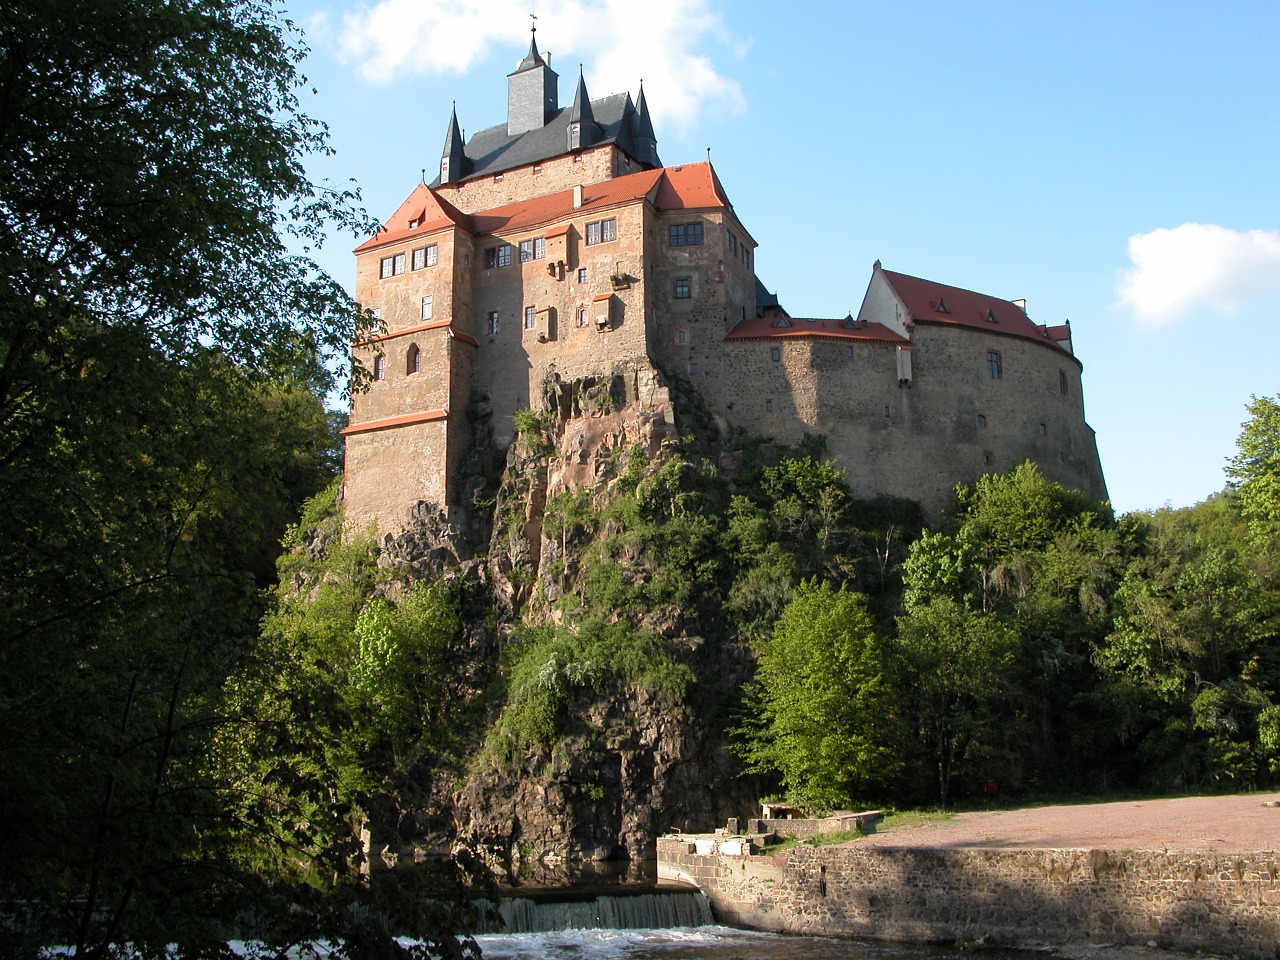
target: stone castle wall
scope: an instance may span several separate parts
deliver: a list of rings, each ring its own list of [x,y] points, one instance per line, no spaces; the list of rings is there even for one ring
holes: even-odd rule
[[[1207,950],[1272,960],[1280,943],[1280,852],[1229,854],[1086,850],[860,848],[856,846],[797,847],[775,857],[696,854],[690,841],[665,838],[658,841],[659,876],[695,882],[710,898],[717,921],[753,928],[796,933],[922,941],[987,941],[1022,945],[1071,942],[1148,943],[1187,950]]]
[[[597,183],[625,173],[635,172],[623,165],[620,151],[612,143],[548,159],[541,163],[467,181],[442,185],[436,189],[439,195],[463,213],[471,213],[534,197],[569,189],[576,185]]]

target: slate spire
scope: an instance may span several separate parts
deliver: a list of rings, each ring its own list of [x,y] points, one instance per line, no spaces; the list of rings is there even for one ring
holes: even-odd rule
[[[640,156],[636,159],[655,168],[662,166],[656,151],[656,136],[651,119],[643,86],[643,80],[641,80],[635,111],[632,118],[632,134]]]
[[[585,148],[599,141],[603,135],[603,130],[595,120],[581,67],[574,101],[569,113],[568,136],[568,150],[574,150]]]
[[[452,113],[442,155],[439,181],[441,185],[462,179],[467,173],[467,158],[465,157],[463,137],[457,119],[455,102]]]

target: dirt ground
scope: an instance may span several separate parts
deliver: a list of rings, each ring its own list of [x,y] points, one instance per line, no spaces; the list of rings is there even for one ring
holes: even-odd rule
[[[1280,793],[1126,801],[1098,804],[1044,806],[1008,811],[962,813],[950,819],[911,828],[893,829],[863,838],[859,843],[890,847],[1014,847],[1067,849],[1096,848],[1180,851],[1247,852],[1280,850]]]

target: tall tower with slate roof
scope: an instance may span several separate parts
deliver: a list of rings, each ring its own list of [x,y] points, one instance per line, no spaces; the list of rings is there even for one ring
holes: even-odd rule
[[[508,77],[508,113],[507,130],[510,137],[542,128],[558,110],[558,76],[539,52],[536,43],[536,25],[531,31],[531,39],[529,52]]]

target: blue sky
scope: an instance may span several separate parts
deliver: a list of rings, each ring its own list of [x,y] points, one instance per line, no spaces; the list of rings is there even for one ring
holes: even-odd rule
[[[438,161],[452,102],[467,133],[505,120],[506,75],[527,50],[531,8],[538,14],[538,42],[561,77],[561,103],[569,102],[580,63],[593,99],[644,84],[666,164],[711,158],[742,221],[758,242],[757,273],[794,316],[834,317],[857,311],[876,258],[887,268],[1011,299],[1025,298],[1033,322],[1070,322],[1083,371],[1087,419],[1095,430],[1110,493],[1118,511],[1189,505],[1221,489],[1249,397],[1280,392],[1280,56],[1280,4],[1270,0],[1212,4],[1178,2],[768,3],[751,0],[486,0],[385,0],[361,4],[300,0],[288,6],[312,49],[305,70],[317,91],[303,108],[328,123],[337,155],[313,163],[314,176],[357,180],[370,213],[384,219]],[[335,238],[320,256],[324,267],[350,286],[355,269],[348,238]]]

